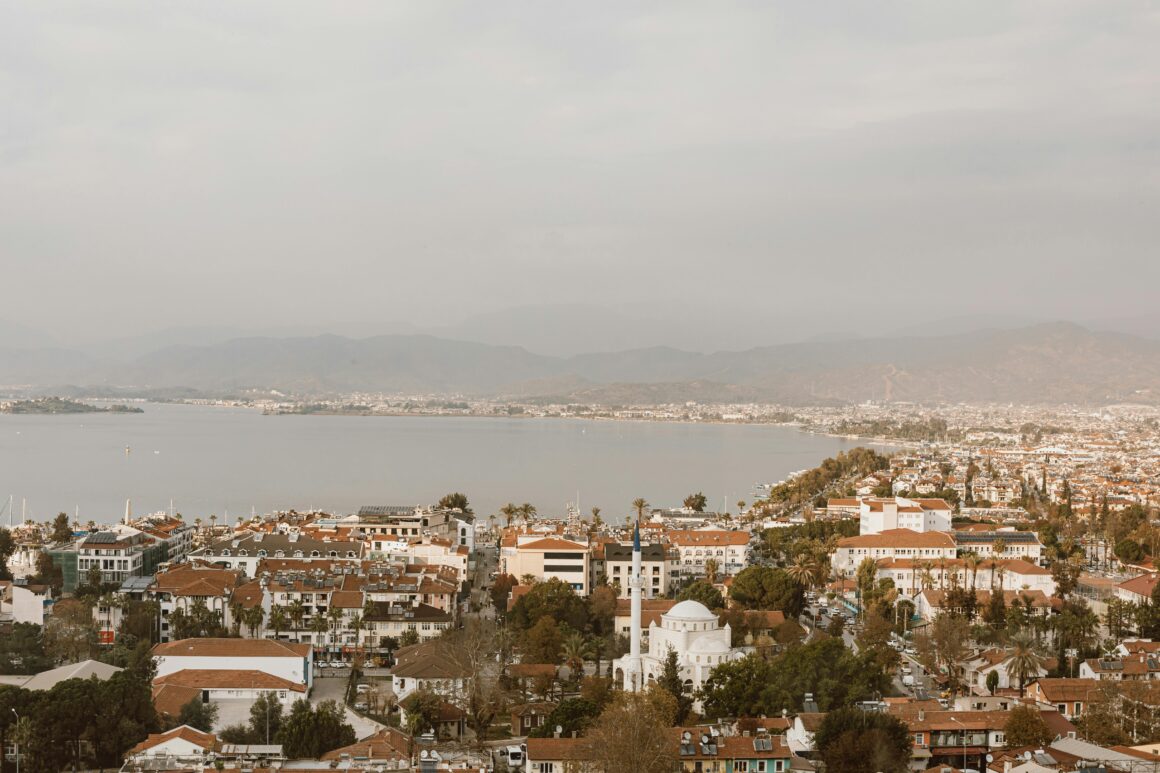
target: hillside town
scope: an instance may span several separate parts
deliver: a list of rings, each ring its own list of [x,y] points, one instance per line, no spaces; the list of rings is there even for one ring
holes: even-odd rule
[[[474,513],[466,494],[452,492],[433,505],[367,505],[352,513],[278,512],[234,520],[161,513],[103,524],[58,518],[0,528],[0,770],[250,771],[710,771],[729,773],[889,770],[1030,773],[1045,771],[1160,771],[1160,594],[1155,558],[1159,535],[1156,419],[1130,410],[1053,414],[965,409],[952,415],[864,406],[809,417],[818,432],[870,434],[897,442],[892,453],[858,447],[766,488],[731,512],[713,512],[699,491],[671,509],[638,499],[614,511],[540,513],[534,505],[510,503],[493,514]]]

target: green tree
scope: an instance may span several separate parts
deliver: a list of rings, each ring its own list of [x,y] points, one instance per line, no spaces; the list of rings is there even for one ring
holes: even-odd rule
[[[219,712],[216,704],[204,702],[200,697],[195,697],[182,706],[177,721],[178,725],[188,725],[204,732],[211,732],[214,725],[217,721]]]
[[[660,678],[656,682],[658,687],[670,693],[676,702],[677,706],[675,713],[674,724],[682,724],[692,708],[693,697],[687,692],[682,679],[676,651],[670,647],[667,652]]]
[[[524,656],[524,661],[531,663],[550,663],[554,664],[559,663],[564,640],[564,636],[557,625],[555,618],[545,615],[533,626],[524,632],[521,646]]]
[[[249,731],[255,742],[264,744],[273,743],[281,729],[283,722],[283,706],[274,692],[265,692],[254,701],[250,708]]]
[[[1021,631],[1010,637],[1010,644],[1012,648],[1011,655],[1007,665],[1007,672],[1010,679],[1018,681],[1021,696],[1027,681],[1038,676],[1044,664],[1044,657],[1038,652],[1037,641],[1027,632]]]
[[[15,552],[17,547],[10,531],[6,528],[0,526],[0,581],[8,581],[12,580],[12,576],[8,568],[8,561]]]
[[[418,632],[414,629],[408,629],[401,634],[398,639],[398,646],[403,647],[411,646],[418,643],[420,639]]]
[[[638,498],[632,501],[632,506],[635,511],[636,509],[637,517],[638,524],[643,518],[644,511],[650,507],[649,503],[643,498]]]
[[[906,772],[912,748],[911,738],[906,725],[893,716],[851,708],[841,708],[827,713],[815,736],[815,742],[827,769],[847,773],[899,773]]]
[[[73,536],[73,531],[67,514],[62,512],[53,519],[52,530],[50,536],[50,541],[55,544],[72,542]]]
[[[414,691],[404,699],[401,705],[406,715],[406,730],[413,735],[418,735],[437,728],[444,701],[439,695],[425,688]]]
[[[346,722],[342,707],[334,701],[325,701],[312,708],[307,700],[299,699],[292,705],[290,714],[284,721],[276,737],[276,743],[282,744],[284,753],[291,759],[316,758],[336,748],[353,744],[356,740],[353,728]]]
[[[698,493],[687,495],[683,501],[684,507],[698,513],[704,512],[707,504],[707,499],[703,492],[696,492]]]
[[[730,600],[742,608],[783,611],[787,617],[796,617],[800,615],[805,602],[803,585],[794,580],[785,570],[764,566],[756,565],[745,568],[734,579],[730,591]]]
[[[724,663],[714,668],[701,688],[700,695],[706,716],[752,716],[780,714],[782,710],[801,712],[804,693],[812,693],[823,712],[889,692],[890,677],[883,672],[869,653],[854,653],[845,647],[841,639],[827,638],[789,649],[769,659],[754,655]]]
[[[1049,728],[1039,711],[1029,706],[1019,705],[1010,710],[1004,730],[1007,745],[1012,747],[1031,746],[1044,746],[1054,741],[1055,735]]]
[[[998,671],[992,670],[987,674],[986,681],[986,687],[989,693],[993,695],[998,688],[1000,680]]]
[[[468,514],[472,513],[466,494],[455,492],[444,495],[439,501],[437,505],[438,509],[457,509]]]
[[[1144,552],[1137,541],[1129,538],[1125,538],[1116,544],[1113,552],[1118,559],[1124,563],[1136,563],[1140,561],[1144,558]]]
[[[691,600],[699,602],[710,610],[722,609],[725,605],[721,592],[704,580],[697,580],[685,587],[677,596],[678,601]]]
[[[557,726],[561,727],[563,736],[568,737],[574,733],[583,734],[600,713],[602,706],[589,699],[581,697],[578,698],[568,698],[560,702],[547,717],[543,725],[529,732],[530,737],[552,737]]]
[[[544,616],[552,617],[561,624],[566,624],[574,630],[581,631],[587,628],[589,611],[588,606],[582,598],[577,595],[570,585],[556,578],[552,578],[544,582],[536,583],[532,589],[518,599],[507,617],[508,623],[518,630],[528,629]]]

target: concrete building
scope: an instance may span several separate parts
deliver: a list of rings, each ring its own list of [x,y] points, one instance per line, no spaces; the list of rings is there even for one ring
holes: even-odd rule
[[[643,590],[645,598],[662,598],[668,594],[671,584],[670,558],[665,546],[658,544],[648,544],[641,547],[641,565],[644,581]],[[619,598],[629,598],[630,594],[628,579],[631,570],[633,551],[631,545],[613,544],[604,544],[603,557],[603,576],[608,585],[619,589]]]
[[[938,532],[951,530],[952,507],[942,499],[909,499],[901,497],[864,497],[859,502],[859,533],[863,535],[874,534],[897,529],[906,529],[917,532]]]
[[[548,537],[518,544],[513,555],[507,558],[505,572],[519,578],[529,574],[542,582],[554,578],[566,583],[580,595],[588,595],[590,588],[588,546],[580,542],[554,537]]]
[[[157,679],[184,670],[249,670],[262,672],[310,688],[312,681],[313,650],[310,644],[296,644],[265,639],[192,638],[154,645],[151,652],[157,667]]]

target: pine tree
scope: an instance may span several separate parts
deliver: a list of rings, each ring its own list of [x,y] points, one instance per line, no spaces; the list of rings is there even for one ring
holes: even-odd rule
[[[661,675],[657,681],[657,685],[671,694],[677,700],[677,710],[674,724],[678,725],[682,723],[692,708],[692,698],[685,690],[681,675],[676,651],[670,647],[667,653]]]

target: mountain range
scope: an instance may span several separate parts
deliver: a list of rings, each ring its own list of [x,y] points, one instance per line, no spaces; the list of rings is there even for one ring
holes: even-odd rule
[[[274,389],[295,394],[316,395],[356,392],[451,393],[612,403],[685,401],[771,401],[798,405],[858,402],[866,400],[1055,403],[1156,402],[1160,391],[1160,341],[1121,333],[1095,332],[1072,323],[1047,323],[1012,329],[993,329],[951,334],[808,341],[705,354],[663,346],[561,357],[534,353],[524,348],[442,338],[423,333],[352,338],[339,336],[242,337],[201,345],[170,345],[142,354],[120,356],[48,347],[0,347],[0,383],[60,391],[63,384],[91,390],[194,391],[223,395],[249,389]]]

